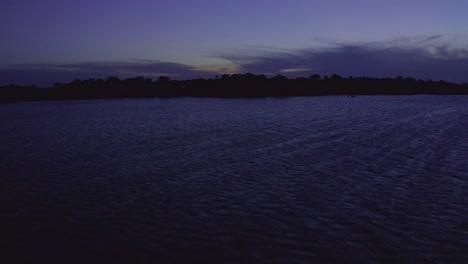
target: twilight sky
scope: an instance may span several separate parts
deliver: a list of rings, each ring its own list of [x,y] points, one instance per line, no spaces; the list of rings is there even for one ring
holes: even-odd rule
[[[378,77],[412,76],[417,78],[461,82],[468,82],[468,0],[397,0],[389,1],[367,0],[228,0],[15,0],[0,0],[0,85],[11,84],[49,86],[56,82],[67,82],[75,79],[104,78],[111,75],[123,78],[141,75],[154,78],[164,74],[174,79],[205,78],[224,73],[282,74],[290,77],[309,76],[314,73]]]

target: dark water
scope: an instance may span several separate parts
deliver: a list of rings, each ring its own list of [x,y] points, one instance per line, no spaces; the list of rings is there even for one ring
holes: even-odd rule
[[[102,263],[191,263],[195,262],[238,263],[468,263],[468,97],[436,96],[363,97],[326,97],[275,99],[140,99],[18,103],[0,105],[0,208],[2,256],[13,263],[51,261],[67,263],[82,263],[98,260]]]

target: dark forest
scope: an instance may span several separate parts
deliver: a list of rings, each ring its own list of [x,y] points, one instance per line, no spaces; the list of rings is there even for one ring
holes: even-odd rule
[[[256,75],[248,73],[217,76],[209,79],[173,80],[166,76],[162,76],[154,81],[150,78],[140,77],[121,79],[117,77],[109,77],[105,79],[99,79],[75,80],[69,83],[56,83],[53,87],[45,88],[39,88],[35,86],[25,86],[9,85],[0,87],[0,101],[6,102],[23,101],[84,99],[118,98],[181,97],[203,97],[240,98],[308,96],[345,95],[412,95],[421,94],[444,95],[468,95],[468,83],[459,84],[442,81],[420,80],[413,78],[399,76],[395,78],[343,77],[339,75],[323,76],[314,74],[307,78],[301,78],[289,79],[281,74],[270,78],[264,75]]]

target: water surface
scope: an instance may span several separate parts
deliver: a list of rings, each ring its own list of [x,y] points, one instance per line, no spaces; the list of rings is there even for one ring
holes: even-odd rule
[[[6,258],[18,262],[58,261],[81,263],[94,260],[118,263],[190,262],[263,263],[468,263],[468,96],[360,96],[355,98],[330,97],[246,99],[208,99],[198,98],[94,100],[0,104],[0,218]]]

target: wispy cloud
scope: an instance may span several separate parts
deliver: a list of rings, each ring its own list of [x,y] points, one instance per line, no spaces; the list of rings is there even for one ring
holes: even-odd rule
[[[326,75],[335,73],[345,76],[351,75],[356,76],[384,77],[407,76],[424,79],[444,80],[458,82],[468,82],[468,45],[461,43],[456,44],[446,40],[442,35],[407,38],[401,38],[383,42],[346,43],[334,42],[329,42],[328,46],[323,46],[319,48],[300,49],[292,51],[266,49],[255,54],[251,52],[247,54],[233,53],[220,54],[221,58],[228,60],[237,65],[241,72],[253,72],[286,73],[286,75],[295,77],[315,73]]]
[[[284,69],[280,70],[280,72],[285,73],[293,73],[302,72],[306,72],[312,70],[309,68],[286,68],[288,69]]]
[[[433,35],[420,37],[400,38],[382,42],[366,42],[352,43],[329,40],[311,48],[297,49],[276,48],[268,46],[249,46],[237,50],[218,52],[211,56],[229,62],[224,64],[200,65],[190,65],[186,64],[137,59],[133,60],[113,62],[83,62],[64,64],[34,64],[5,66],[0,69],[0,85],[8,84],[49,86],[57,82],[69,82],[75,79],[104,78],[111,76],[116,76],[122,78],[140,76],[155,78],[165,75],[175,79],[208,78],[217,74],[238,72],[242,73],[267,74],[283,74],[291,77],[308,76],[314,73],[329,75],[334,73],[344,76],[392,77],[399,76],[410,76],[423,79],[443,80],[457,82],[468,82],[468,45],[466,40],[451,41],[441,35]]]
[[[127,62],[83,62],[68,64],[37,64],[17,65],[0,68],[0,85],[12,84],[27,85],[51,86],[56,82],[69,82],[75,79],[104,78],[111,76],[116,76],[121,78],[141,76],[156,78],[162,75],[168,76],[175,79],[180,79],[204,77],[212,77],[213,73],[206,70],[197,69],[196,67],[184,64],[154,61],[148,60],[134,60]]]

